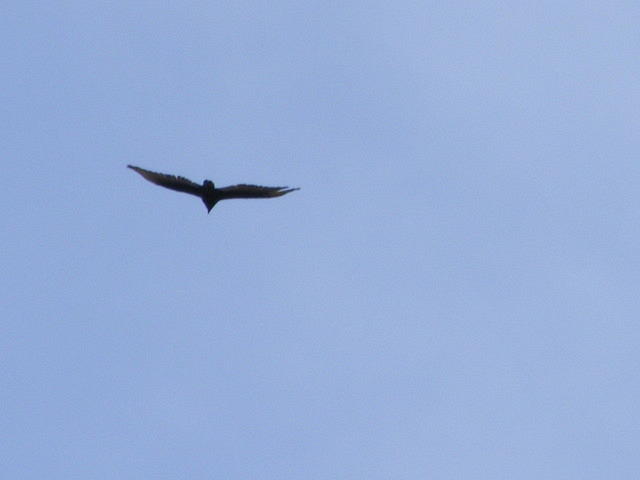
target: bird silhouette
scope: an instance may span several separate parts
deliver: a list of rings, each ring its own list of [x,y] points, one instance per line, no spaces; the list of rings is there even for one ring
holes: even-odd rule
[[[177,176],[159,173],[147,170],[136,166],[128,165],[128,167],[138,173],[147,180],[157,185],[180,192],[187,193],[200,197],[207,208],[209,213],[218,201],[222,200],[238,198],[267,198],[278,197],[299,189],[300,188],[278,187],[271,187],[243,184],[234,185],[221,188],[216,188],[212,181],[206,180],[200,185],[181,176]]]

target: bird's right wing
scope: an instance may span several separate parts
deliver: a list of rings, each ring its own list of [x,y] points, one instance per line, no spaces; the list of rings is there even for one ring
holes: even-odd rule
[[[177,191],[192,194],[197,196],[201,195],[202,186],[183,177],[159,173],[147,170],[136,166],[128,165],[128,168],[130,168],[138,173],[147,180],[157,185]]]
[[[299,189],[300,188],[278,187],[269,187],[254,185],[241,184],[215,189],[221,199],[244,198],[267,198],[278,197]]]

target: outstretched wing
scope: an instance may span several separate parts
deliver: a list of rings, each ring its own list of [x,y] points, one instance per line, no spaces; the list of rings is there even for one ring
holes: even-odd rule
[[[278,197],[299,189],[300,188],[278,187],[270,187],[242,184],[216,189],[221,199],[246,198],[267,198]]]
[[[157,185],[174,190],[195,195],[200,196],[202,188],[199,184],[193,182],[183,177],[153,172],[136,166],[128,165],[128,167],[134,170],[147,180]]]

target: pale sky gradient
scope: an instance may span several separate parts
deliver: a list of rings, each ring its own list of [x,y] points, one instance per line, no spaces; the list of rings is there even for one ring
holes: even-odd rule
[[[263,480],[636,479],[640,468],[640,328],[640,40],[639,2],[369,1],[334,2],[267,1],[9,2],[0,15],[2,122],[0,148],[4,179],[0,200],[4,210],[0,250],[0,479],[258,479]],[[125,167],[128,163],[201,181],[300,186],[302,190],[273,200],[238,200],[219,203],[209,216],[199,199],[156,187]]]

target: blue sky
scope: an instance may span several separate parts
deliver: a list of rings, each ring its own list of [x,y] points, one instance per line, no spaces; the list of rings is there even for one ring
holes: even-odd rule
[[[639,368],[640,265],[639,6],[636,2],[377,2],[9,2],[0,20],[3,50],[2,101],[3,217],[0,288],[0,472],[3,478],[40,479],[238,478],[283,479],[635,478],[640,467]],[[222,202],[208,216],[199,199],[153,186],[125,168],[128,163],[201,181],[299,186],[303,189],[279,199]]]

